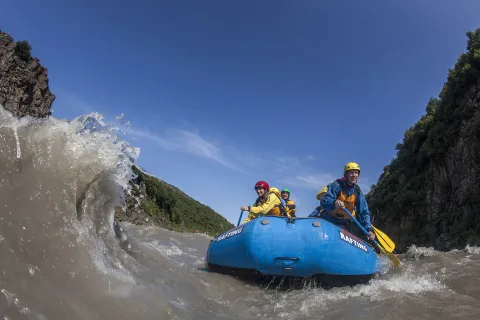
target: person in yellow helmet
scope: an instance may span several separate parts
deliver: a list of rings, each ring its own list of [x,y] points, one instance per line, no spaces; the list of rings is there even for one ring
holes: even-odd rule
[[[274,187],[270,187],[269,191],[275,193],[279,198],[281,197],[280,190],[278,188]]]
[[[344,178],[336,180],[329,184],[327,191],[321,196],[320,205],[323,212],[320,217],[337,225],[344,229],[351,230],[350,218],[343,210],[344,206],[351,213],[369,233],[368,239],[374,239],[375,235],[372,231],[372,226],[370,220],[370,212],[364,195],[357,183],[360,173],[360,166],[354,162],[348,162],[344,168]],[[358,236],[363,237],[362,233],[355,232]]]
[[[275,187],[270,188],[268,183],[264,181],[260,181],[255,184],[255,190],[258,196],[258,197],[253,206],[241,206],[239,210],[245,211],[249,211],[249,215],[242,223],[246,223],[256,218],[261,215],[284,216],[289,216],[287,213],[285,208],[282,204],[279,190]]]

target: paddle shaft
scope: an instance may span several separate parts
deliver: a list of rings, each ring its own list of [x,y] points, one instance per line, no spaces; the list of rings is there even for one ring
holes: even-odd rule
[[[239,219],[237,225],[238,227],[240,223],[242,218],[243,214],[244,211],[242,210],[240,214]]]
[[[362,231],[363,232],[369,237],[370,237],[370,235],[363,227],[353,215],[344,207],[343,209],[357,225]],[[375,239],[369,239],[374,242],[374,244],[382,250],[383,249],[378,243]]]

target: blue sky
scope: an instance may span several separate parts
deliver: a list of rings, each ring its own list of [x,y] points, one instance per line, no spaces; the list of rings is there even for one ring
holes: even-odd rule
[[[0,29],[9,33],[17,40],[29,40],[33,53],[49,71],[50,87],[57,97],[53,107],[55,117],[70,119],[87,112],[97,111],[109,120],[122,113],[132,126],[126,139],[142,150],[137,163],[154,175],[176,186],[236,223],[240,206],[252,203],[256,197],[253,187],[256,180],[265,180],[277,188],[290,187],[300,216],[307,216],[317,204],[315,194],[324,184],[341,175],[344,163],[356,160],[362,167],[360,184],[366,192],[395,155],[395,145],[402,140],[404,132],[424,113],[426,104],[431,96],[437,96],[459,54],[465,51],[466,33],[480,26],[480,1],[414,0],[392,1],[192,1],[115,1],[3,0],[0,12]]]

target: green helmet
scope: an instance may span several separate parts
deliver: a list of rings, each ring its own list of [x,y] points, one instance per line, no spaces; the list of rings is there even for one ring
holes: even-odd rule
[[[286,192],[290,194],[291,193],[289,189],[287,188],[284,188],[280,191],[283,192],[281,193]]]

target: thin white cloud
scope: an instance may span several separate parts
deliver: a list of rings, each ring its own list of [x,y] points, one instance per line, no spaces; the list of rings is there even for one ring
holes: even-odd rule
[[[309,157],[304,159],[292,156],[279,156],[264,154],[257,154],[251,150],[247,151],[242,151],[236,146],[212,142],[201,136],[200,134],[190,130],[177,128],[171,128],[160,133],[130,128],[126,132],[133,136],[149,140],[155,143],[164,150],[169,151],[185,152],[200,157],[212,160],[234,170],[244,172],[252,170],[262,170],[282,172],[291,172],[293,174],[302,168],[303,164]],[[297,180],[304,178],[300,176]]]
[[[129,136],[149,140],[165,151],[182,152],[213,161],[233,170],[241,172],[259,172],[266,173],[274,171],[293,178],[278,181],[289,185],[312,189],[318,189],[336,178],[326,173],[309,174],[304,172],[311,172],[307,165],[315,159],[313,155],[299,156],[268,154],[251,148],[247,148],[231,143],[225,143],[213,141],[204,137],[199,133],[192,130],[175,127],[171,127],[159,132],[148,131],[143,129],[133,128],[130,124],[121,132]],[[70,106],[85,113],[97,110],[95,106],[84,101],[76,95],[64,91],[62,95]],[[183,125],[193,126],[188,121]]]
[[[301,161],[298,157],[290,156],[278,156],[274,157],[273,162],[274,170],[277,171],[282,172],[287,171],[291,171],[300,167],[301,165]]]
[[[340,178],[328,173],[313,173],[309,174],[301,174],[289,179],[283,179],[279,181],[292,186],[301,187],[308,189],[312,189],[319,190],[334,180]],[[370,189],[370,186],[368,177],[361,177],[358,184],[364,194],[368,193]]]
[[[183,152],[214,161],[233,170],[244,172],[249,171],[262,170],[283,172],[296,171],[302,164],[303,160],[297,157],[287,156],[281,156],[262,153],[250,148],[242,148],[242,146],[211,141],[195,131],[176,127],[171,127],[160,132],[134,128],[129,122],[128,126],[121,125],[121,133],[131,137],[149,140],[165,151],[170,151]],[[70,107],[79,110],[84,113],[88,113],[101,110],[95,106],[86,102],[77,95],[67,92],[62,92],[62,96]],[[119,124],[103,120],[110,125],[115,127]],[[193,125],[188,122],[184,122],[182,127]],[[312,157],[306,157],[307,160]]]
[[[301,174],[289,179],[282,179],[281,182],[289,185],[311,189],[321,189],[321,188],[336,178],[332,176],[333,175],[326,173],[317,174]]]
[[[271,157],[272,159],[271,163],[275,171],[282,172],[294,172],[305,169],[304,168],[307,164],[315,159],[313,156],[310,155],[305,157],[287,156],[277,156]]]
[[[213,143],[206,140],[199,135],[193,132],[186,130],[176,129],[171,131],[172,136],[171,137],[173,142],[177,144],[186,151],[194,154],[198,156],[210,159],[220,163],[227,167],[234,169],[237,169],[237,165],[233,164],[232,161],[228,160],[224,154],[221,148],[218,147]]]
[[[161,134],[131,128],[126,132],[133,136],[151,140],[164,150],[171,151],[178,151],[188,153],[217,162],[233,170],[242,171],[238,162],[228,157],[221,148],[212,142],[208,141],[197,133],[188,130],[175,128],[167,130]]]
[[[135,137],[142,138],[150,140],[154,142],[163,149],[169,150],[173,150],[173,146],[166,140],[160,136],[154,134],[147,131],[137,130],[138,129],[129,128],[126,133]]]

